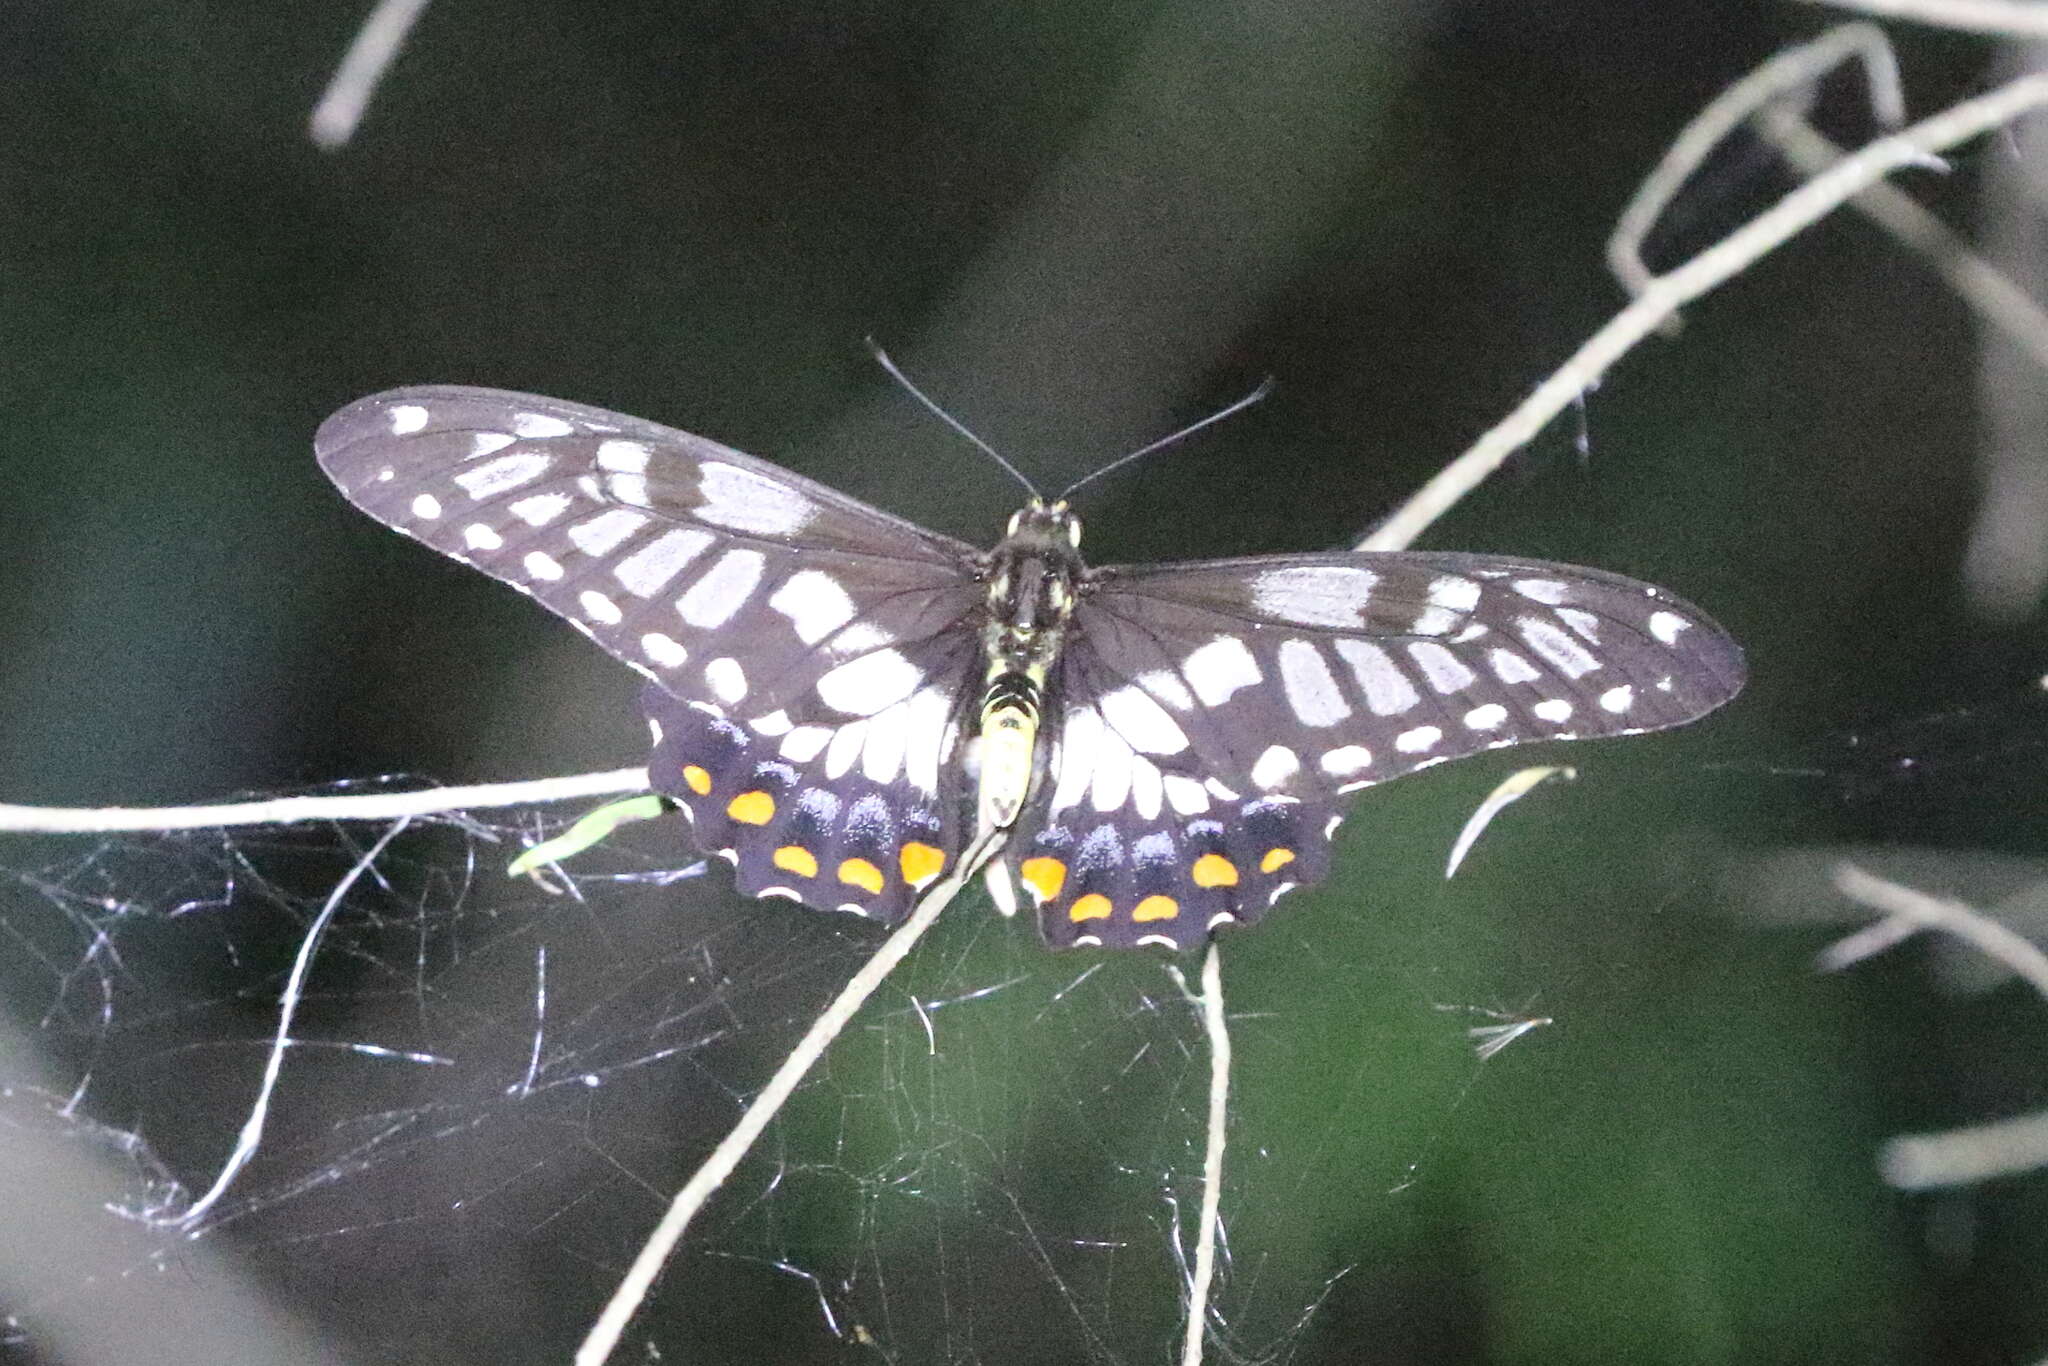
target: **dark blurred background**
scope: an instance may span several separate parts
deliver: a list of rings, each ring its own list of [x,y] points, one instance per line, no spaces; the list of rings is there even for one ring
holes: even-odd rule
[[[1722,86],[1831,17],[1807,4],[1462,3],[606,4],[437,0],[346,149],[316,151],[304,121],[363,16],[360,7],[13,2],[0,33],[0,801],[100,805],[201,801],[400,776],[475,781],[621,767],[643,756],[633,676],[525,600],[354,513],[312,464],[313,428],[348,399],[402,383],[531,389],[702,431],[961,538],[989,542],[1018,499],[1004,475],[905,398],[863,352],[872,333],[929,392],[1049,487],[1278,379],[1267,403],[1087,491],[1090,552],[1108,562],[1334,547],[1354,539],[1505,411],[1620,306],[1601,249],[1620,207],[1671,137]],[[1993,619],[1963,592],[1986,423],[1977,327],[1934,276],[1852,215],[1837,215],[1690,312],[1683,333],[1640,349],[1425,542],[1588,563],[1671,586],[1745,641],[1754,681],[1736,705],[1686,732],[1572,751],[1582,779],[1519,807],[1449,884],[1440,859],[1468,810],[1527,754],[1489,756],[1367,793],[1338,841],[1339,876],[1228,946],[1240,1060],[1213,1359],[1265,1362],[2013,1362],[2048,1350],[2041,1180],[1907,1198],[1877,1178],[1884,1137],[2017,1112],[2043,1100],[2040,1003],[2009,984],[1955,997],[1919,954],[1820,979],[1808,965],[1848,912],[1775,858],[1783,850],[1936,850],[1935,878],[1981,852],[2041,856],[2041,619],[2024,593]],[[467,1059],[499,1049],[515,1082],[532,1040],[532,947],[555,953],[548,1017],[626,1060],[543,1123],[513,1119],[495,1082],[458,1097],[426,1066],[391,1101],[348,1054],[309,1061],[259,1202],[210,1226],[207,1263],[110,1218],[60,1267],[5,1280],[21,1359],[59,1359],[63,1321],[125,1321],[181,1361],[180,1300],[229,1269],[308,1336],[291,1349],[215,1320],[254,1359],[563,1361],[671,1190],[874,939],[863,927],[738,900],[721,868],[671,888],[605,887],[569,910],[502,889],[503,848],[457,834],[416,848],[340,937],[313,1032]],[[1049,956],[971,894],[686,1243],[622,1361],[1144,1362],[1169,1359],[1181,1291],[1172,1248],[1200,1193],[1201,1037],[1155,957]],[[59,1143],[133,1134],[189,1189],[210,1180],[249,1102],[283,964],[366,833],[0,844],[10,1012]],[[1767,203],[1791,183],[1760,143],[1738,137],[1686,191],[1650,248],[1668,266]],[[1995,44],[1899,31],[1911,103],[1925,113],[1998,78]],[[1965,229],[2025,143],[1993,138],[1906,182]],[[1463,1034],[1488,1009],[1557,1021],[1480,1065]],[[1871,132],[1848,81],[1827,84],[1818,117],[1845,141]],[[909,1007],[1003,986],[932,1035]],[[645,864],[688,862],[675,834],[640,833]],[[688,1016],[696,1043],[674,1056],[643,1040]],[[514,963],[496,978],[461,949],[482,942]],[[99,912],[58,894],[101,877]]]

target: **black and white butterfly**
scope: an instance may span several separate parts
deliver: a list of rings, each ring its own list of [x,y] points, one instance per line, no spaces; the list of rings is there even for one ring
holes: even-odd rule
[[[1732,698],[1745,679],[1740,647],[1699,610],[1656,587],[1594,569],[1486,555],[1430,552],[1301,554],[1150,566],[1086,568],[1072,511],[1034,498],[990,552],[920,528],[769,463],[684,431],[570,402],[488,389],[416,386],[361,399],[328,418],[315,438],[319,462],[346,496],[373,517],[533,596],[649,679],[641,698],[654,735],[650,782],[682,806],[702,847],[732,860],[741,890],[896,921],[984,827],[1012,829],[992,890],[1007,903],[1014,878],[1033,897],[1048,944],[1194,947],[1222,924],[1251,922],[1288,889],[1322,879],[1347,793],[1442,761],[1509,744],[1636,733],[1690,722]]]

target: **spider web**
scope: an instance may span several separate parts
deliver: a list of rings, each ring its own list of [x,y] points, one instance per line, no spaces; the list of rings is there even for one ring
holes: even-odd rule
[[[81,1322],[128,1325],[147,1346],[77,1359],[566,1361],[668,1200],[880,937],[873,924],[735,896],[724,868],[679,855],[680,830],[650,822],[576,857],[556,895],[501,871],[518,847],[563,828],[559,814],[519,811],[415,823],[364,862],[385,827],[351,825],[84,839],[11,837],[0,849],[0,956],[12,1018],[0,1095],[14,1250],[3,1269],[9,1360],[51,1360]],[[1729,951],[1728,910],[1777,924],[1827,918],[1825,839],[1870,839],[1872,864],[1987,900],[2039,876],[2027,840],[1993,859],[1966,818],[2036,791],[2048,740],[2048,694],[2030,692],[1829,738],[1771,764],[1716,762],[1686,733],[1573,751],[1580,781],[1546,786],[1490,829],[1452,883],[1440,871],[1461,817],[1514,765],[1490,755],[1365,796],[1331,881],[1224,944],[1235,1064],[1211,1359],[1276,1364],[1484,1356],[1471,1290],[1522,1250],[1498,1225],[1460,1250],[1461,1201],[1483,1202],[1497,1225],[1518,1179],[1580,1149],[1595,1210],[1614,1188],[1673,1199],[1668,1173],[1637,1187],[1611,1165],[1649,1115],[1693,1119],[1686,1152],[1744,1189],[1757,1169],[1842,1171],[1840,1152],[1796,1137],[1843,1121],[1824,1093],[1802,1109],[1785,1085],[1786,1007],[1747,973],[1682,985]],[[1158,1362],[1179,1336],[1201,1167],[1208,1054],[1179,961],[1148,953],[1052,954],[973,893],[951,908],[830,1052],[688,1234],[623,1349],[626,1361]],[[249,1121],[293,960],[330,902],[259,1144],[216,1200],[199,1204]],[[1703,1105],[1698,1077],[1729,1077],[1730,1058],[1766,1060],[1755,1085],[1730,1089],[1739,1112],[1768,1095],[1768,1120],[1736,1129]],[[1818,1249],[1856,1221],[1808,1195],[1799,1222],[1757,1216],[1785,1267],[1826,1264],[1775,1244],[1797,1227]],[[1623,1069],[1625,1107],[1582,1129],[1608,1067]],[[1895,980],[1873,999],[1875,1018],[1916,1016]],[[1837,1076],[1841,1052],[1819,1047],[1809,1075]],[[1717,1278],[1757,1255],[1735,1236]],[[1771,1287],[1757,1284],[1750,1312],[1771,1321]],[[1803,978],[1784,997],[1809,1003],[1822,988]],[[1815,1284],[1793,1276],[1784,1294],[1809,1303]]]
[[[0,866],[4,989],[22,1038],[0,1083],[0,1127],[84,1161],[85,1179],[50,1181],[49,1218],[90,1233],[12,1275],[9,1349],[29,1360],[46,1323],[232,1274],[204,1254],[220,1248],[273,1300],[294,1305],[318,1340],[351,1344],[354,1359],[564,1360],[669,1197],[879,936],[866,922],[735,898],[723,868],[678,859],[673,832],[641,831],[576,859],[562,895],[502,875],[512,853],[560,824],[528,811],[511,820],[447,819],[403,830],[344,895],[318,943],[259,1144],[217,1200],[199,1205],[247,1120],[278,1025],[278,994],[310,925],[379,830],[358,826],[9,842]],[[1178,1334],[1200,1182],[1208,1063],[1199,1015],[1179,975],[1195,965],[1150,954],[1048,955],[1029,926],[995,918],[978,893],[962,899],[834,1048],[691,1233],[632,1337],[702,1360],[1154,1361]],[[1246,1361],[1289,1362],[1317,1340],[1318,1308],[1380,1235],[1321,1247],[1285,1230],[1335,1182],[1380,1210],[1388,1258],[1397,1257],[1400,1200],[1482,1067],[1466,1036],[1500,1021],[1436,998],[1444,984],[1398,954],[1371,971],[1317,949],[1312,922],[1284,917],[1257,937],[1296,957],[1289,998],[1232,1002],[1246,1142],[1225,1177],[1222,1281],[1211,1316],[1224,1352]],[[1334,1028],[1349,1036],[1319,1119],[1274,1141],[1258,1076],[1298,1071]]]

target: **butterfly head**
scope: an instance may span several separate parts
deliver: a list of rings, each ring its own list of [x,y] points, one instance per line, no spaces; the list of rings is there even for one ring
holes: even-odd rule
[[[1010,517],[1005,540],[1027,547],[1037,545],[1062,548],[1069,553],[1079,548],[1081,537],[1081,522],[1064,499],[1050,502],[1036,498]]]

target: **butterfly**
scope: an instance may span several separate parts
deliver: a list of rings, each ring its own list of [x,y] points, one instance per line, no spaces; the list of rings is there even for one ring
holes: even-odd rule
[[[1734,697],[1746,677],[1741,648],[1703,612],[1658,587],[1599,570],[1519,558],[1449,552],[1307,553],[1154,565],[1089,567],[1080,555],[1081,523],[1066,502],[1033,497],[989,551],[928,530],[708,438],[572,402],[490,389],[430,385],[392,390],[350,403],[318,428],[316,457],[344,496],[374,518],[533,597],[647,678],[640,699],[653,736],[649,783],[681,807],[701,848],[732,861],[740,890],[896,922],[981,831],[1008,830],[989,888],[1006,913],[1022,885],[1049,946],[1198,946],[1222,925],[1251,923],[1288,890],[1323,879],[1349,793],[1438,763],[1509,744],[1640,733],[1690,722]]]

